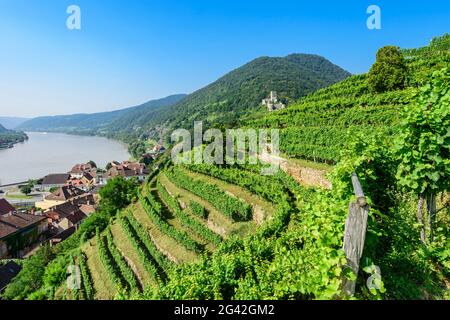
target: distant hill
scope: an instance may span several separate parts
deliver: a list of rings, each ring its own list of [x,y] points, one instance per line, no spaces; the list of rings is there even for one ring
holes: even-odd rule
[[[7,132],[7,130],[0,122],[0,133]]]
[[[167,136],[169,132],[175,128],[191,128],[194,120],[202,120],[206,126],[224,126],[229,127],[237,124],[242,117],[265,111],[261,106],[261,100],[269,95],[269,91],[277,91],[280,98],[287,102],[293,101],[319,89],[330,85],[347,78],[351,74],[322,57],[308,54],[292,54],[285,57],[260,57],[227,74],[211,84],[187,96],[183,95],[170,96],[163,99],[155,100],[139,106],[116,111],[92,114],[78,114],[66,116],[40,117],[27,121],[19,126],[20,130],[39,131],[49,131],[84,134],[97,134],[120,139],[128,142],[148,135],[156,137]]]
[[[146,129],[150,129],[162,126],[167,130],[177,128],[190,128],[195,120],[203,120],[206,126],[225,126],[230,127],[237,124],[242,116],[258,112],[265,112],[261,106],[261,100],[267,97],[270,91],[277,91],[279,97],[288,101],[292,101],[324,87],[345,79],[352,74],[335,65],[326,59],[317,55],[305,54],[292,54],[285,57],[260,57],[232,71],[213,83],[193,93],[178,103],[170,107],[155,113],[144,125]]]
[[[6,128],[7,129],[14,129],[21,124],[28,120],[29,120],[29,118],[15,117],[1,117],[0,115],[0,124]]]
[[[186,96],[182,94],[179,94],[160,99],[150,101],[141,105],[114,111],[89,114],[81,114],[65,115],[38,117],[27,121],[18,126],[17,129],[28,131],[39,131],[60,132],[84,134],[97,134],[111,130],[117,130],[124,126],[126,121],[132,121],[133,117],[144,116],[149,113],[154,109],[163,108],[177,102]],[[117,123],[111,126],[117,120],[120,126],[117,128]],[[118,120],[122,117],[126,120]]]

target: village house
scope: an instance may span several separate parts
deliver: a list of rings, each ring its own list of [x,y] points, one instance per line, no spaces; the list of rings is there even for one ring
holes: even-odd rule
[[[45,239],[48,228],[47,220],[45,216],[38,216],[22,213],[9,213],[0,216],[0,259],[13,258],[22,258],[25,254],[29,252],[33,245]]]
[[[56,245],[57,244],[63,241],[69,237],[74,233],[75,233],[76,229],[75,227],[71,227],[55,235],[49,239],[49,242],[50,246]]]
[[[83,220],[88,217],[84,214],[84,213],[79,210],[78,210],[72,214],[68,215],[60,221],[58,223],[59,228],[63,230],[66,230],[72,227],[78,228],[82,221]]]
[[[50,174],[44,177],[42,181],[41,188],[42,191],[47,191],[53,188],[57,188],[62,187],[66,184],[68,179],[70,178],[70,174],[66,173],[62,173],[60,174]]]
[[[116,177],[121,176],[126,179],[138,178],[136,180],[143,182],[148,174],[148,171],[145,165],[140,163],[127,161],[123,161],[122,163],[112,162],[112,166],[106,173],[104,178],[108,180]]]
[[[0,216],[3,215],[14,213],[16,211],[14,207],[5,199],[0,199]]]
[[[40,209],[44,210],[48,210],[48,209],[57,205],[62,204],[72,199],[86,194],[86,192],[74,186],[63,186],[48,196],[44,197],[43,201],[36,202],[35,206]]]

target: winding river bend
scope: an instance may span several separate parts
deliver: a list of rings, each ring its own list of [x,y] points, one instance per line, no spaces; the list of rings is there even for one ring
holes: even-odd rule
[[[50,173],[61,173],[68,172],[77,163],[82,163],[92,160],[100,167],[104,168],[108,162],[115,160],[119,161],[128,160],[130,157],[125,144],[114,140],[98,137],[70,135],[57,133],[41,133],[32,132],[28,133],[29,139],[23,143],[15,144],[13,149],[8,149],[0,150],[0,185],[26,181],[29,179],[38,179]]]

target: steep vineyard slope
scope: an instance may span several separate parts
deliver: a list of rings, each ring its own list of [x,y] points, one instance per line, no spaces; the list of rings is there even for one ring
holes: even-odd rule
[[[429,46],[417,49],[403,50],[409,72],[408,77],[408,84],[404,90],[377,93],[371,92],[366,80],[367,74],[356,75],[336,84],[318,91],[301,99],[295,104],[287,108],[247,122],[248,127],[281,128],[280,145],[281,151],[291,157],[311,160],[319,162],[336,163],[340,158],[340,153],[345,143],[348,132],[361,132],[372,133],[379,130],[386,135],[394,135],[399,121],[399,112],[404,104],[407,104],[414,89],[422,85],[430,73],[450,64],[449,41],[449,35],[435,39]]]

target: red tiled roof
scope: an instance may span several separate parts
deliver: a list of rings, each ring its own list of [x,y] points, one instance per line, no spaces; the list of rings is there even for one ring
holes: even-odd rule
[[[44,177],[43,180],[42,184],[45,185],[62,185],[66,183],[70,176],[70,175],[66,173],[64,174],[50,174]]]
[[[119,176],[126,177],[131,177],[135,176],[146,175],[148,174],[148,170],[146,168],[144,164],[139,163],[135,163],[127,161],[125,161],[121,163],[123,164],[116,165],[111,168],[107,171],[106,176],[110,178]]]
[[[0,199],[0,215],[7,214],[12,212],[16,210],[15,209],[6,199]]]
[[[43,216],[36,216],[28,214],[18,213],[14,213],[16,214],[12,214],[4,215],[0,216],[0,239],[12,234],[22,229],[29,227],[47,219],[47,217]]]
[[[82,190],[73,186],[69,185],[70,186],[63,186],[53,193],[49,195],[44,199],[48,200],[65,201],[84,194],[86,193]]]

